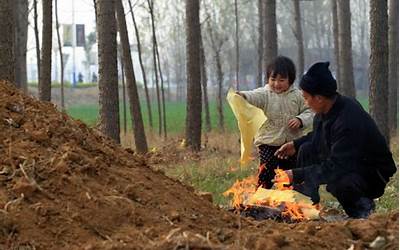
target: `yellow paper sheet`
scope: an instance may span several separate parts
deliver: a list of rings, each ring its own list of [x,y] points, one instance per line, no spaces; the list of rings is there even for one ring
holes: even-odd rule
[[[227,95],[227,100],[237,120],[239,129],[241,134],[241,156],[240,161],[241,167],[245,167],[252,160],[251,155],[254,137],[261,126],[267,118],[262,110],[250,104],[241,96],[237,94],[231,88]]]
[[[247,205],[256,205],[261,203],[264,201],[270,200],[274,201],[278,203],[284,202],[297,203],[300,207],[304,217],[312,220],[319,219],[319,210],[312,206],[313,203],[310,198],[296,191],[292,190],[276,190],[270,189],[258,188],[256,192],[248,201]]]

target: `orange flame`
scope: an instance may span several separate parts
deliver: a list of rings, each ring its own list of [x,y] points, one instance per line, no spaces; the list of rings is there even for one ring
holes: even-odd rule
[[[265,206],[278,208],[282,211],[281,213],[282,217],[289,218],[293,221],[305,221],[318,215],[320,208],[318,205],[314,205],[299,201],[294,203],[292,199],[286,200],[282,195],[281,191],[288,192],[296,192],[291,190],[294,188],[290,185],[290,179],[284,170],[278,168],[275,171],[276,174],[275,181],[273,188],[277,191],[270,190],[268,198],[256,201],[257,206]],[[256,176],[251,176],[242,180],[243,181],[237,180],[228,190],[223,193],[224,197],[233,193],[232,206],[237,209],[243,206],[248,207],[248,202],[250,199],[256,193],[258,177]]]
[[[245,204],[248,199],[255,193],[257,185],[257,177],[255,176],[251,176],[242,180],[242,181],[238,180],[232,185],[233,186],[223,193],[224,196],[228,196],[233,193],[232,205],[236,208],[240,207],[240,205]]]
[[[283,170],[278,168],[274,170],[276,175],[274,180],[275,182],[274,184],[276,189],[279,190],[292,190],[293,188],[294,187],[290,186],[290,179],[286,172]]]

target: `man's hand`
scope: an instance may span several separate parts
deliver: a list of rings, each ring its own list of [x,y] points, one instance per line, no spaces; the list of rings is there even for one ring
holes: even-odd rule
[[[286,143],[279,148],[275,153],[274,155],[278,158],[281,159],[288,159],[289,156],[293,156],[296,152],[293,141]]]
[[[288,127],[292,129],[297,129],[301,127],[302,123],[300,119],[298,118],[293,118],[289,120],[288,123]]]

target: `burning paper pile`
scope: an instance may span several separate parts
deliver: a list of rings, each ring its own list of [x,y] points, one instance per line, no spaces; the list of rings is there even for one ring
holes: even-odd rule
[[[291,222],[319,219],[319,210],[318,206],[313,204],[310,198],[292,189],[292,187],[288,187],[289,179],[285,179],[284,171],[278,169],[277,173],[281,175],[280,181],[274,185],[273,189],[266,189],[259,187],[256,191],[257,177],[253,176],[247,178],[241,181],[237,181],[233,186],[223,194],[226,196],[233,194],[232,204],[237,212],[238,211],[245,216],[250,216],[256,219],[279,218],[284,221]]]

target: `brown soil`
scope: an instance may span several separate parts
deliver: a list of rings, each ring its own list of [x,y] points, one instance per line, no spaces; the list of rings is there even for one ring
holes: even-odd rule
[[[0,81],[0,249],[94,249],[209,249],[345,249],[363,249],[381,235],[381,248],[398,249],[398,212],[372,216],[367,220],[352,220],[330,223],[317,221],[292,224],[280,223],[270,220],[260,222],[238,217],[215,206],[195,193],[193,189],[167,177],[149,167],[146,158],[124,149],[104,137],[98,132],[58,111],[51,103],[40,102],[24,95],[6,83]]]

